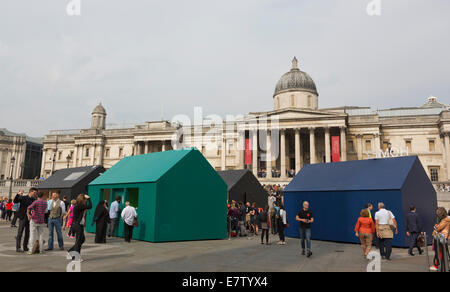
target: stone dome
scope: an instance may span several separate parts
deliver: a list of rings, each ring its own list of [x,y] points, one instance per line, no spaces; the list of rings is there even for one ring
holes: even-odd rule
[[[99,103],[94,109],[92,113],[93,114],[97,114],[106,115],[106,111],[105,109],[102,105],[102,103]]]
[[[295,56],[292,62],[292,70],[284,74],[278,82],[275,90],[274,97],[281,93],[293,91],[302,91],[309,92],[313,93],[318,96],[316,86],[314,82],[310,76],[305,72],[299,70],[298,66],[298,62]]]

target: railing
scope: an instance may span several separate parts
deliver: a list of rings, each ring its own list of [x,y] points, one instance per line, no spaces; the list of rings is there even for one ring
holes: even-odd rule
[[[40,184],[41,180],[13,180],[11,185],[11,180],[0,180],[0,197],[5,197],[9,196],[10,189],[11,187],[11,195],[14,196],[15,194],[21,190],[28,191],[29,188],[36,187]]]

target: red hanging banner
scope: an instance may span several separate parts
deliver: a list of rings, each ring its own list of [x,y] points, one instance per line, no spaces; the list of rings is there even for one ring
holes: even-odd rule
[[[251,143],[251,139],[246,139],[245,142],[245,165],[251,165],[252,163],[252,158]]]
[[[338,136],[332,136],[332,162],[340,162],[340,137]]]

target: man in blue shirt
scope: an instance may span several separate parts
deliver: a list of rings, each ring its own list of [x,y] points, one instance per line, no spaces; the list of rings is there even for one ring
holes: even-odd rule
[[[118,196],[114,199],[116,200],[112,203],[111,204],[109,212],[110,220],[110,224],[109,222],[107,233],[108,237],[112,237],[114,234],[115,228],[117,227],[119,218],[119,202],[121,201],[121,197]]]

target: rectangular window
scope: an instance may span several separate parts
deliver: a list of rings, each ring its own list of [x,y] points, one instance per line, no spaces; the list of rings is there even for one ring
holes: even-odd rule
[[[352,152],[354,151],[354,143],[351,139],[349,142],[348,140],[348,150]]]
[[[365,144],[366,150],[367,151],[371,151],[372,149],[372,144],[371,140],[366,140]]]
[[[429,151],[431,152],[435,152],[435,140],[429,140]]]
[[[89,157],[90,155],[90,148],[86,148],[85,157]]]
[[[106,148],[105,153],[105,157],[109,158],[110,156],[110,149],[108,148]]]
[[[412,149],[412,144],[411,140],[406,140],[405,143],[405,148],[409,151],[413,150]]]
[[[123,147],[119,148],[119,158],[123,157],[123,148],[121,148]]]
[[[110,205],[111,201],[111,190],[109,189],[103,189],[102,192],[102,199],[107,201],[108,202],[108,206]]]
[[[437,167],[432,167],[429,169],[430,173],[430,177],[431,181],[436,182],[440,181],[439,180],[439,168]]]
[[[382,149],[384,153],[385,152],[389,149],[389,145],[390,145],[389,141],[384,141],[382,147],[383,145]]]
[[[62,151],[59,151],[58,154],[58,160],[61,160],[62,156]]]

